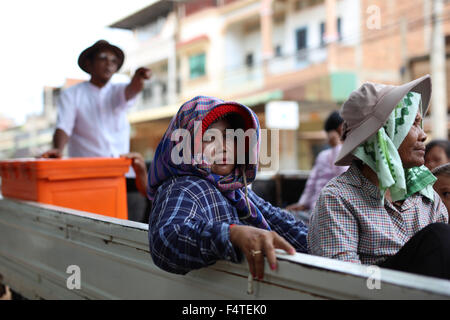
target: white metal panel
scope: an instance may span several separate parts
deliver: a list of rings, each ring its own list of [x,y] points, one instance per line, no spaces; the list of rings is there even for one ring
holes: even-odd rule
[[[194,271],[184,276],[167,273],[154,265],[149,253],[147,225],[53,206],[7,199],[1,199],[0,204],[0,273],[3,277],[3,281],[28,298],[63,299],[330,299],[450,299],[450,282],[442,280],[382,269],[380,289],[368,290],[367,280],[371,274],[364,266],[303,254],[292,256],[278,254],[279,268],[275,273],[267,268],[264,281],[254,283],[254,294],[247,294],[247,280],[248,270],[246,263],[236,264],[221,261],[210,267]],[[65,284],[69,276],[66,272],[68,265],[78,265],[81,270],[81,289],[69,290]]]

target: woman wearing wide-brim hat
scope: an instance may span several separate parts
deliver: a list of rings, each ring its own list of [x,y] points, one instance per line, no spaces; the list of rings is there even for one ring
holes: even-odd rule
[[[341,115],[344,120],[343,146],[336,160],[336,165],[350,165],[349,169],[342,175],[333,179],[323,189],[311,218],[308,239],[308,251],[313,254],[361,264],[374,265],[443,278],[450,279],[450,227],[448,223],[448,213],[442,201],[432,187],[436,179],[424,165],[424,156],[426,135],[422,127],[422,122],[428,108],[431,94],[431,78],[427,75],[403,85],[397,86],[372,83],[366,83],[352,93],[341,109]]]

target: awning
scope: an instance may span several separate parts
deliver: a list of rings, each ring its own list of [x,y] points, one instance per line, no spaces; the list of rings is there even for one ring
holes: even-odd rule
[[[109,27],[114,28],[118,28],[132,30],[137,28],[148,24],[152,22],[161,16],[166,16],[173,10],[174,6],[173,1],[165,0],[150,0],[150,5],[110,25]]]

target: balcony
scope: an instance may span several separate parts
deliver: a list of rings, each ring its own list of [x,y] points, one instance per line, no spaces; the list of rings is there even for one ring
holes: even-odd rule
[[[151,81],[146,82],[145,86],[142,92],[138,97],[136,104],[132,107],[131,111],[136,111],[146,109],[155,108],[167,105],[169,100],[167,89],[167,82],[160,80],[152,78]]]
[[[312,65],[322,63],[326,61],[328,56],[326,47],[321,47],[317,48],[308,48],[296,51],[295,53],[291,53],[286,55],[282,55],[276,56],[268,61],[268,68],[270,75],[280,75],[284,73],[288,73],[298,71],[309,67]]]
[[[261,64],[256,66],[241,66],[227,70],[224,74],[222,88],[228,93],[238,93],[241,91],[251,91],[259,89],[263,87],[264,83],[264,76],[263,67]]]

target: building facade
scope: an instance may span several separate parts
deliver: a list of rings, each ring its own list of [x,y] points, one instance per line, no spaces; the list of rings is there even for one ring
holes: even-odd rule
[[[52,147],[52,142],[53,134],[55,129],[57,113],[57,101],[62,90],[83,81],[78,79],[67,79],[63,87],[44,87],[43,92],[43,110],[41,114],[35,114],[27,117],[25,123],[19,126],[11,126],[2,131],[0,135],[0,159],[12,158],[33,157],[37,156],[48,150]]]
[[[114,23],[111,27],[133,30],[137,44],[136,50],[126,52],[126,60],[123,70],[131,75],[138,66],[145,65],[153,70],[153,77],[146,86],[138,104],[129,116],[132,127],[131,149],[142,153],[150,160],[172,117],[183,102],[197,95],[209,95],[246,104],[258,114],[263,129],[266,125],[265,105],[272,101],[294,101],[298,103],[300,124],[297,130],[279,130],[279,169],[310,169],[316,154],[325,146],[325,134],[322,130],[324,120],[332,110],[337,110],[352,91],[366,81],[400,84],[430,72],[430,50],[432,15],[432,0],[208,0],[186,1],[154,1],[147,7]],[[446,4],[443,15],[443,33],[450,36],[450,5]],[[432,123],[426,118],[425,129],[429,131]]]

